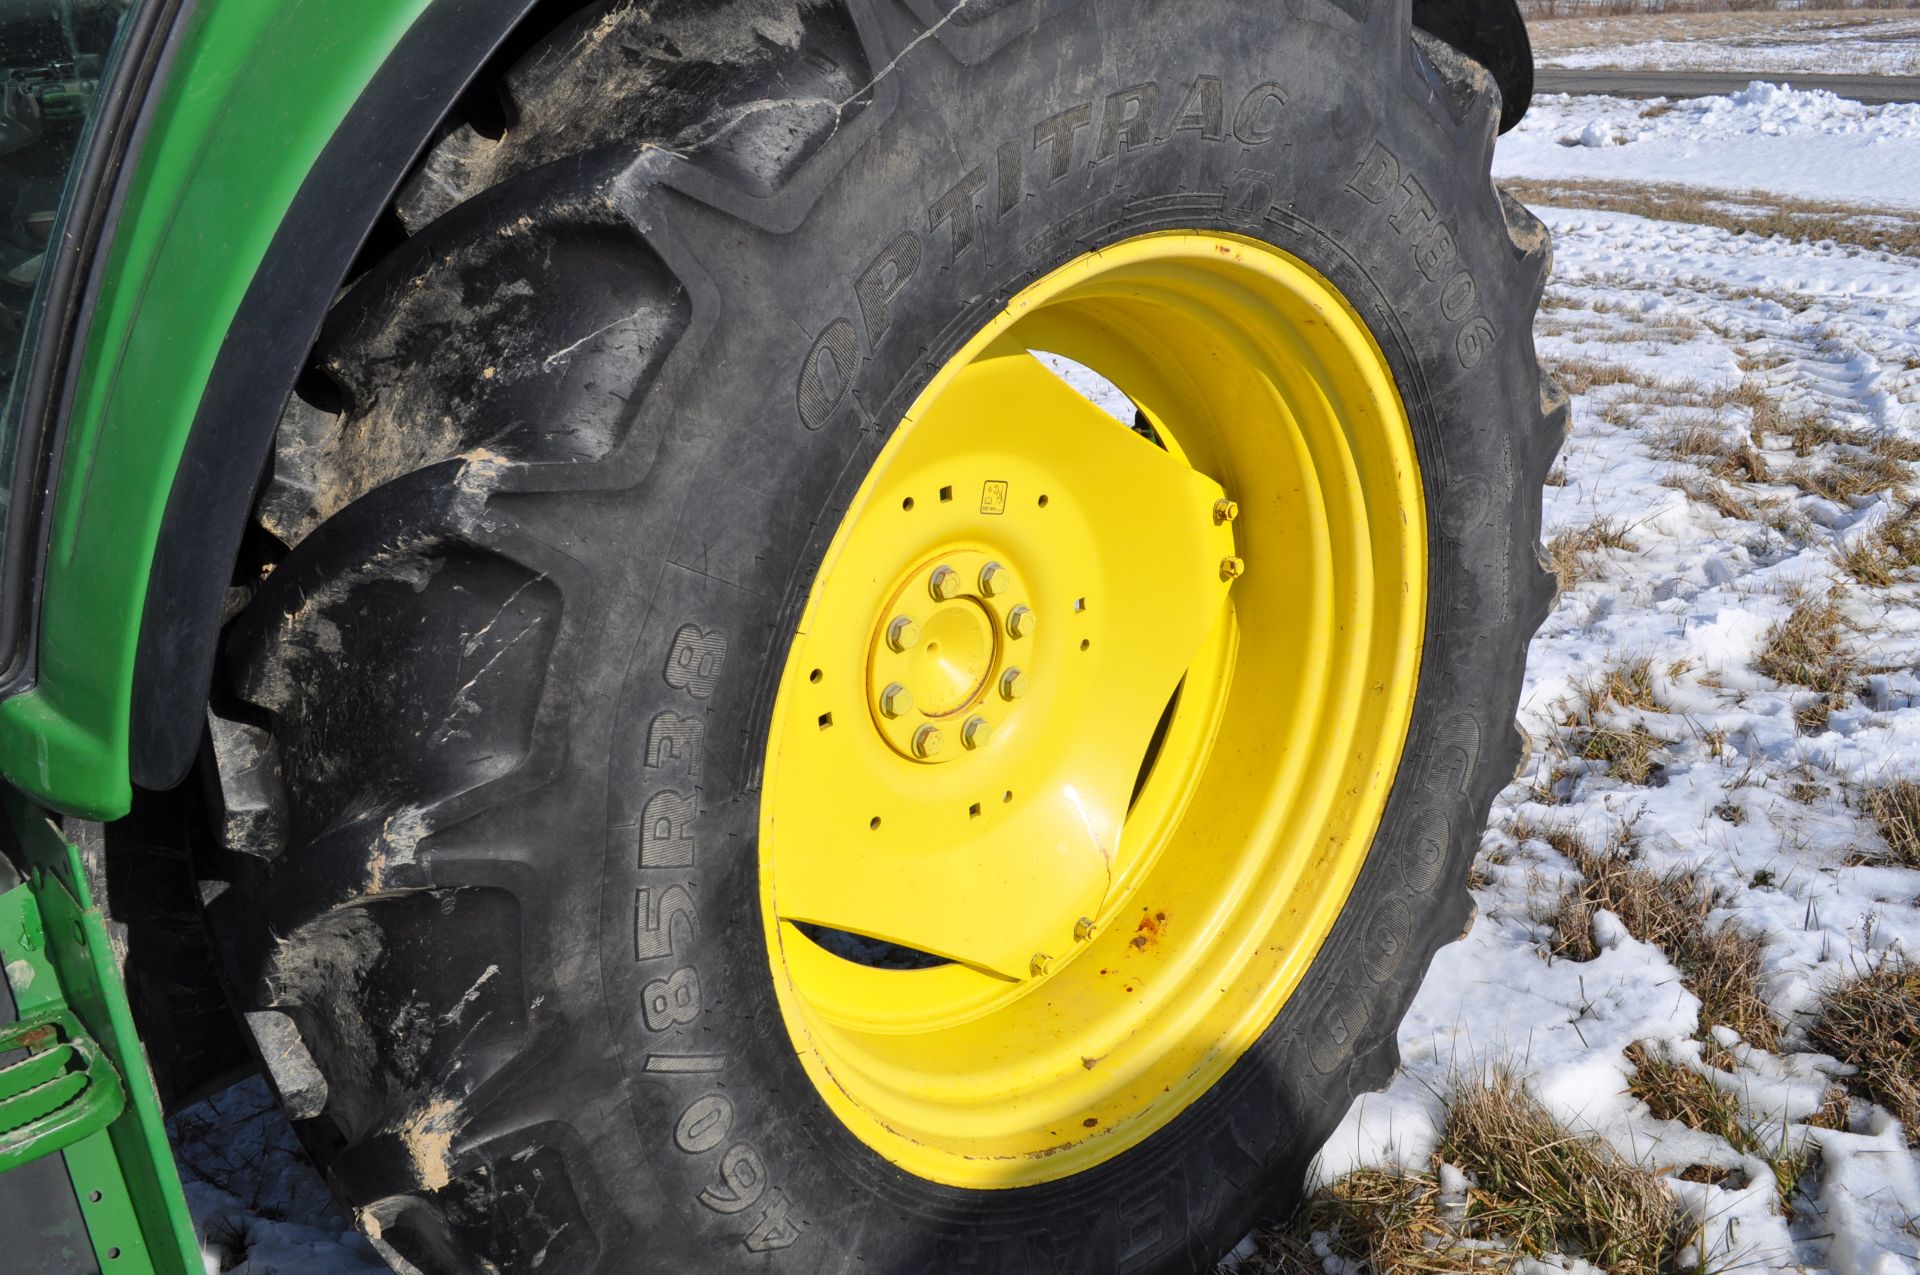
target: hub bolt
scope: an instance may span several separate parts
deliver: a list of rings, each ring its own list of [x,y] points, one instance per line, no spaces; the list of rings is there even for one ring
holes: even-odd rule
[[[879,702],[883,714],[890,718],[897,718],[911,711],[913,707],[913,697],[910,691],[900,683],[895,682],[888,685],[881,693]]]
[[[1095,931],[1095,923],[1091,918],[1083,916],[1076,921],[1074,932],[1075,939],[1080,942],[1085,942],[1091,939]]]
[[[991,731],[990,723],[983,717],[976,715],[968,719],[962,729],[963,744],[970,749],[976,749],[985,745],[990,737]]]
[[[990,562],[980,569],[979,585],[982,595],[989,597],[996,596],[1004,589],[1009,577],[1005,568],[997,562]]]
[[[923,725],[915,733],[912,740],[913,751],[918,758],[928,758],[938,753],[943,745],[943,738],[940,731],[932,725]]]
[[[1033,976],[1037,977],[1042,976],[1050,972],[1052,964],[1052,958],[1046,953],[1035,953],[1031,959],[1030,970]]]
[[[1238,516],[1238,503],[1230,499],[1220,499],[1215,502],[1213,509],[1215,522],[1221,524],[1233,522]]]
[[[939,601],[946,601],[958,595],[961,589],[961,582],[958,573],[949,566],[943,565],[936,568],[930,577],[929,586],[932,597]]]
[[[890,622],[887,629],[887,643],[895,652],[905,652],[917,644],[920,635],[917,624],[908,616],[898,616]]]
[[[1000,681],[1000,691],[1005,699],[1014,700],[1023,696],[1027,689],[1027,680],[1023,671],[1017,667],[1009,667],[1002,675]]]
[[[1245,564],[1242,558],[1235,556],[1222,558],[1220,565],[1220,575],[1223,580],[1230,580],[1240,577],[1245,572]]]
[[[1016,639],[1027,637],[1033,632],[1035,625],[1035,618],[1030,608],[1024,605],[1017,605],[1009,614],[1006,621],[1006,627],[1009,634]]]

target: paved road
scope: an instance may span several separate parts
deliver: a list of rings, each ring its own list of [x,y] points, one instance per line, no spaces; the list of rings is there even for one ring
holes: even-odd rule
[[[1543,69],[1536,71],[1535,90],[1539,93],[1607,94],[1625,97],[1698,97],[1739,91],[1755,79],[1789,83],[1800,89],[1826,89],[1844,97],[1866,102],[1920,102],[1920,77],[1805,75],[1779,73],[1661,72]]]

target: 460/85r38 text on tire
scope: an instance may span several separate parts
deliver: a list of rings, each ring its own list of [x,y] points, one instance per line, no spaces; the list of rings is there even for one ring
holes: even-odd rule
[[[1129,0],[745,0],[721,4],[589,4],[534,44],[504,76],[505,130],[458,125],[435,144],[394,207],[410,234],[341,296],[284,421],[258,515],[275,561],[230,629],[213,733],[235,871],[211,909],[302,1137],[391,1260],[422,1270],[1198,1270],[1298,1195],[1306,1164],[1353,1097],[1391,1072],[1395,1028],[1434,950],[1466,923],[1465,875],[1491,795],[1511,766],[1524,647],[1551,594],[1537,558],[1539,495],[1565,410],[1537,373],[1529,329],[1549,256],[1543,229],[1488,181],[1499,97],[1482,69],[1412,29],[1397,0],[1162,5]],[[1124,392],[1133,430],[1070,393],[1028,350],[1067,356]]]

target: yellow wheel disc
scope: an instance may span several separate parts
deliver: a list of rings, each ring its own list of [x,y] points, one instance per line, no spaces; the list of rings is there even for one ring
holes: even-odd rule
[[[1077,258],[1026,289],[944,365],[909,410],[844,514],[809,595],[779,686],[766,756],[759,849],[764,926],[785,1027],[810,1078],[848,1130],[902,1170],[955,1187],[1012,1188],[1078,1173],[1142,1141],[1214,1084],[1270,1025],[1314,959],[1368,855],[1409,729],[1424,626],[1426,519],[1412,432],[1385,358],[1360,318],[1331,283],[1298,259],[1260,242],[1215,233],[1147,235]],[[1049,369],[1065,359],[1099,373],[1140,413],[1104,411]]]

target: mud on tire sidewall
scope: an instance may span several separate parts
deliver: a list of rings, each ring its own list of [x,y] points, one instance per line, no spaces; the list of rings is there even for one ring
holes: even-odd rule
[[[1530,328],[1540,264],[1511,237],[1485,173],[1492,126],[1486,103],[1463,101],[1376,4],[1371,22],[1305,3],[1258,42],[1231,5],[1167,7],[1106,26],[1123,5],[1084,6],[966,68],[940,48],[917,50],[878,95],[865,135],[792,234],[721,232],[726,219],[658,190],[661,254],[719,320],[677,351],[640,416],[663,440],[637,501],[674,510],[672,541],[631,573],[653,589],[638,640],[602,648],[627,671],[612,729],[599,972],[640,1141],[659,1187],[645,1247],[664,1269],[718,1270],[767,1260],[811,1271],[842,1255],[872,1268],[1124,1270],[1200,1266],[1296,1193],[1308,1162],[1356,1091],[1385,1082],[1395,1028],[1435,948],[1459,935],[1469,911],[1462,883],[1493,788],[1511,767],[1513,711],[1525,646],[1547,596],[1533,552],[1545,456]],[[1367,868],[1308,977],[1259,1043],[1214,1090],[1139,1148],[1073,1179],[1008,1192],[961,1192],[899,1174],[843,1131],[802,1074],[774,1001],[758,911],[757,776],[788,636],[834,526],[890,429],[933,370],[1018,289],[1081,251],[1172,227],[1230,231],[1279,245],[1332,279],[1368,322],[1403,388],[1423,469],[1431,530],[1431,605],[1412,736]],[[753,1209],[717,1209],[727,1157],[767,1176]],[[700,1012],[683,1024],[643,1009],[696,982]],[[1049,165],[1062,128],[1072,152],[1064,174]],[[1000,199],[1011,154],[1018,200]]]

